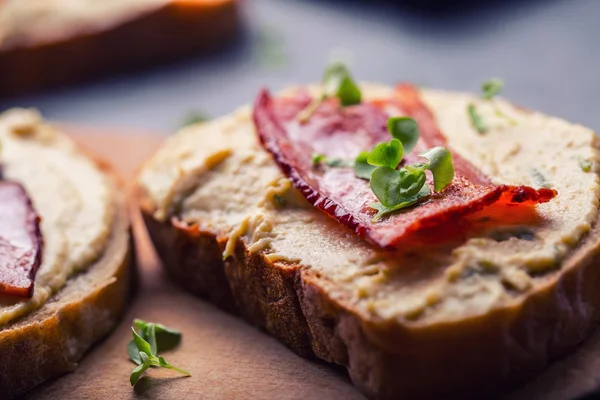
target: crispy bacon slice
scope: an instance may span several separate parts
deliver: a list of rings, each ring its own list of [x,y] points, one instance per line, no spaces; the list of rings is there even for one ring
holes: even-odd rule
[[[0,294],[10,295],[29,298],[33,295],[34,279],[42,257],[42,238],[39,225],[39,218],[34,209],[28,196],[22,186],[14,182],[0,181]]]
[[[521,186],[495,185],[481,172],[456,152],[452,152],[455,170],[455,178],[452,184],[442,191],[432,195],[418,205],[399,211],[377,222],[371,221],[376,211],[368,206],[377,201],[367,181],[355,177],[352,167],[334,168],[313,166],[312,157],[314,153],[323,154],[329,158],[352,160],[362,151],[369,150],[376,144],[391,139],[386,127],[388,115],[386,110],[395,109],[394,115],[409,115],[416,119],[421,131],[421,138],[412,153],[404,157],[407,162],[417,161],[419,152],[434,146],[447,146],[445,138],[439,130],[432,113],[421,100],[418,91],[412,85],[400,85],[394,96],[387,101],[363,104],[341,109],[335,99],[328,99],[306,123],[299,123],[297,115],[312,100],[304,92],[292,97],[273,99],[266,89],[260,93],[254,105],[253,115],[259,139],[267,151],[271,153],[277,164],[309,202],[371,242],[383,248],[393,249],[413,234],[451,220],[457,220],[494,203],[501,202],[511,205],[520,204],[532,205],[549,201],[556,195],[555,191]]]

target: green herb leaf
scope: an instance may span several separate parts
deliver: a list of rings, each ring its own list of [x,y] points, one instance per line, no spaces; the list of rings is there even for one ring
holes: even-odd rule
[[[157,354],[158,349],[156,337],[155,324],[148,324],[145,329],[146,331],[144,336],[150,345],[151,350],[151,354]]]
[[[471,122],[472,126],[476,129],[478,133],[482,134],[487,132],[487,127],[481,116],[476,109],[475,105],[471,102],[468,106],[468,113],[471,120]]]
[[[136,319],[132,328],[133,340],[128,344],[127,349],[129,355],[132,361],[139,365],[131,372],[130,381],[132,385],[135,385],[143,372],[152,366],[168,368],[189,376],[189,372],[176,367],[165,361],[164,358],[157,356],[157,352],[174,346],[180,340],[181,334],[179,331],[169,328],[163,325],[144,321]],[[140,335],[136,331],[136,327],[140,331]],[[137,349],[137,354],[134,353]]]
[[[344,107],[360,104],[362,95],[360,90],[358,87],[350,77],[346,77],[342,82],[336,94],[340,101],[340,104]]]
[[[133,327],[132,326],[133,340],[134,342],[140,352],[144,352],[149,355],[152,354],[152,350],[150,344],[137,333]]]
[[[401,141],[405,152],[407,153],[412,150],[418,141],[420,134],[417,122],[413,118],[407,117],[390,117],[387,123],[388,130],[393,137]]]
[[[141,358],[140,357],[140,353],[137,347],[137,346],[133,340],[132,340],[128,343],[127,347],[127,351],[130,358],[134,363],[138,365],[142,364]]]
[[[328,66],[323,77],[323,92],[325,97],[338,97],[341,105],[345,107],[361,103],[361,94],[360,90],[354,81],[347,67],[342,62],[334,62]]]
[[[340,62],[334,62],[325,69],[322,81],[323,91],[321,96],[314,99],[305,109],[301,111],[298,117],[301,123],[306,123],[326,98],[337,97],[342,107],[345,107],[361,103],[362,95],[358,86],[354,81],[351,74],[346,66]]]
[[[394,207],[409,200],[409,198],[417,194],[425,184],[426,178],[425,173],[421,170],[414,170],[410,171],[404,168],[398,170],[388,167],[379,167],[373,171],[371,178],[370,186],[378,200],[386,207]]]
[[[369,206],[379,212],[373,217],[373,221],[377,221],[384,216],[404,208],[410,207],[426,196],[430,195],[430,189],[428,185],[424,185],[417,194],[394,206],[388,207],[379,202],[374,203]]]
[[[583,172],[587,172],[586,173],[591,171],[593,165],[591,161],[582,157],[579,157],[578,159],[578,163]]]
[[[504,80],[497,78],[492,78],[487,80],[483,83],[481,88],[482,92],[482,99],[490,100],[501,92],[504,86]]]
[[[184,121],[181,125],[181,128],[196,124],[203,122],[209,121],[211,119],[208,114],[202,111],[191,111],[186,117]]]
[[[288,55],[286,49],[285,39],[280,29],[275,26],[269,25],[258,26],[256,34],[256,39],[254,49],[255,53],[261,66],[267,69],[275,69],[285,66],[288,61]]]
[[[175,347],[180,342],[181,336],[181,332],[158,323],[147,322],[139,319],[134,319],[134,325],[136,330],[143,339],[147,341],[153,348],[153,354],[160,352],[169,350]],[[137,362],[135,357],[140,357],[132,354],[138,353],[137,347],[132,340],[128,345],[128,352],[132,361]],[[156,347],[152,346],[154,341]]]
[[[380,143],[372,150],[367,159],[368,164],[375,166],[382,166],[394,169],[398,166],[402,159],[404,154],[404,150],[401,141],[395,138],[388,143]]]
[[[317,166],[321,164],[324,164],[331,167],[350,167],[353,165],[350,161],[338,158],[328,158],[324,155],[316,153],[313,156],[312,161],[314,166]]]
[[[342,167],[349,167],[353,165],[349,162],[349,161],[338,158],[330,158],[332,159],[327,159],[325,160],[325,164],[331,167],[337,168]]]
[[[361,152],[357,157],[355,161],[354,168],[355,175],[359,178],[370,180],[372,172],[378,167],[372,165],[367,162],[370,152]]]
[[[439,192],[448,186],[452,181],[454,177],[454,170],[451,153],[446,149],[442,147],[435,147],[421,154],[421,156],[425,158],[430,162],[424,167],[432,172],[434,180],[434,191]]]
[[[141,362],[132,372],[130,375],[130,382],[133,387],[139,380],[143,372],[150,368],[151,365],[149,357],[145,352],[141,351],[139,354],[138,358],[140,358]]]
[[[325,155],[317,153],[314,153],[312,157],[312,162],[314,166],[318,165],[326,159]]]

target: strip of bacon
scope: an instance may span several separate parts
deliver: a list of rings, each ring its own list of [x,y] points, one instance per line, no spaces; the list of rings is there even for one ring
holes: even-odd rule
[[[34,281],[37,270],[41,262],[43,243],[39,225],[39,218],[35,211],[27,194],[21,185],[14,182],[0,181],[0,294],[29,298],[33,295]]]
[[[463,216],[476,212],[487,206],[500,201],[509,205],[520,204],[532,205],[549,201],[557,194],[554,190],[491,184],[490,180],[470,163],[452,151],[455,170],[455,178],[452,184],[441,192],[432,195],[420,204],[397,212],[377,222],[372,221],[375,211],[369,205],[377,201],[367,181],[355,177],[352,167],[341,168],[313,167],[312,154],[318,153],[330,158],[353,160],[361,151],[370,150],[374,145],[391,139],[386,127],[388,115],[384,110],[394,108],[398,110],[397,115],[409,115],[416,119],[421,131],[421,138],[412,153],[404,157],[407,162],[413,162],[419,159],[418,154],[427,148],[435,146],[447,146],[445,138],[438,129],[433,115],[420,99],[418,91],[411,85],[400,85],[394,96],[386,102],[368,103],[341,109],[335,99],[329,99],[315,112],[307,123],[299,123],[297,115],[311,100],[304,92],[292,97],[273,99],[267,90],[262,91],[255,102],[253,115],[259,139],[285,174],[309,202],[371,242],[383,248],[393,249],[413,234],[451,220],[459,221]]]

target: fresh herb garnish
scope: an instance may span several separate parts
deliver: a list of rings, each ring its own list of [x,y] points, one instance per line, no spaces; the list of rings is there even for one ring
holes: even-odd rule
[[[327,158],[324,154],[315,153],[312,158],[313,166],[319,166],[320,164],[324,164],[330,167],[348,167],[352,165],[349,161],[339,158]]]
[[[448,186],[454,178],[454,170],[451,153],[447,149],[440,147],[435,147],[419,155],[426,158],[429,162],[408,165],[398,170],[387,167],[378,167],[372,173],[369,185],[380,202],[369,205],[378,211],[373,220],[377,220],[385,215],[406,207],[413,205],[423,198],[431,194],[431,190],[426,183],[426,170],[431,170],[434,180],[434,191],[439,192]]]
[[[312,162],[314,166],[316,166],[318,165],[326,159],[325,155],[317,153],[314,153],[312,157]]]
[[[321,96],[314,99],[298,116],[300,122],[304,123],[308,121],[312,115],[327,98],[336,97],[338,98],[342,107],[345,107],[361,103],[362,96],[357,84],[354,81],[351,74],[345,65],[340,62],[334,62],[327,67],[324,74],[322,82],[322,92]]]
[[[401,117],[393,117],[389,118],[387,124],[388,130],[392,136],[402,142],[403,148],[406,153],[410,152],[416,144],[420,135],[418,125],[413,118],[403,116]]]
[[[284,66],[288,60],[288,56],[284,36],[280,29],[275,26],[269,25],[258,26],[256,34],[256,39],[254,49],[259,62],[264,67],[270,69],[275,69]]]
[[[372,151],[360,153],[355,160],[354,167],[355,175],[360,178],[370,180],[370,186],[379,201],[369,206],[378,211],[373,220],[377,220],[387,214],[413,205],[432,193],[426,182],[425,170],[430,170],[434,179],[434,191],[439,192],[449,185],[454,177],[454,170],[451,153],[447,149],[440,147],[435,147],[421,154],[428,162],[416,163],[397,169],[402,160],[405,150],[413,148],[419,139],[419,130],[415,120],[407,117],[393,117],[388,120],[388,129],[394,138],[388,143],[381,143],[374,147]]]
[[[395,138],[388,143],[381,143],[374,147],[367,158],[367,163],[373,166],[382,167],[387,167],[394,169],[398,166],[402,159],[404,154],[403,146],[401,141]]]
[[[482,94],[481,96],[483,99],[490,100],[500,93],[504,87],[504,80],[497,78],[492,78],[487,80],[482,84],[481,88]]]
[[[286,203],[285,199],[282,195],[278,194],[274,194],[273,197],[273,202],[275,206],[280,207],[285,207]]]
[[[474,104],[470,103],[468,106],[468,113],[470,117],[472,125],[476,129],[478,133],[482,134],[486,132],[487,131],[487,127],[483,120],[482,116],[478,113]]]
[[[497,78],[491,78],[484,82],[481,87],[481,98],[485,100],[491,101],[501,92],[504,87],[504,80]],[[474,103],[469,103],[467,109],[472,125],[477,131],[478,133],[482,134],[487,132],[488,128],[482,117],[477,110]],[[512,125],[516,125],[516,121],[505,114],[495,105],[495,114],[505,119]]]
[[[185,127],[199,123],[208,121],[211,119],[210,118],[207,113],[200,111],[195,110],[197,111],[192,111],[187,115],[185,119],[181,125],[181,128]]]
[[[582,157],[579,157],[578,159],[578,163],[583,172],[587,172],[586,173],[591,171],[593,165],[591,161]]]
[[[127,349],[129,357],[134,363],[138,365],[132,372],[130,376],[130,382],[132,386],[137,383],[142,373],[151,367],[159,367],[174,370],[183,374],[189,377],[189,372],[176,367],[164,360],[164,358],[157,355],[160,352],[172,348],[180,341],[181,335],[179,331],[169,328],[163,325],[144,321],[136,319],[132,328],[133,339],[128,344]]]
[[[370,180],[372,172],[378,167],[368,163],[368,158],[371,152],[361,152],[357,157],[354,164],[354,171],[356,176],[363,179]]]
[[[454,177],[454,168],[451,154],[447,149],[440,147],[434,147],[419,155],[429,161],[429,162],[422,167],[431,171],[434,179],[434,191],[437,192],[441,191],[451,183]]]

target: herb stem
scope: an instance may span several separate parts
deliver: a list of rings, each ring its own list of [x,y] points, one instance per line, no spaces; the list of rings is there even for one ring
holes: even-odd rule
[[[187,371],[176,367],[172,365],[167,366],[169,367],[163,367],[165,368],[173,370],[178,372],[186,376],[191,376],[191,374]]]
[[[316,98],[312,100],[306,108],[304,108],[298,116],[299,122],[303,124],[307,123],[310,118],[316,111],[323,102],[325,100],[325,96],[323,95],[321,96]]]
[[[487,127],[483,119],[479,113],[476,109],[474,103],[470,103],[468,106],[468,113],[470,117],[472,125],[477,131],[479,134],[483,134],[487,132]]]

